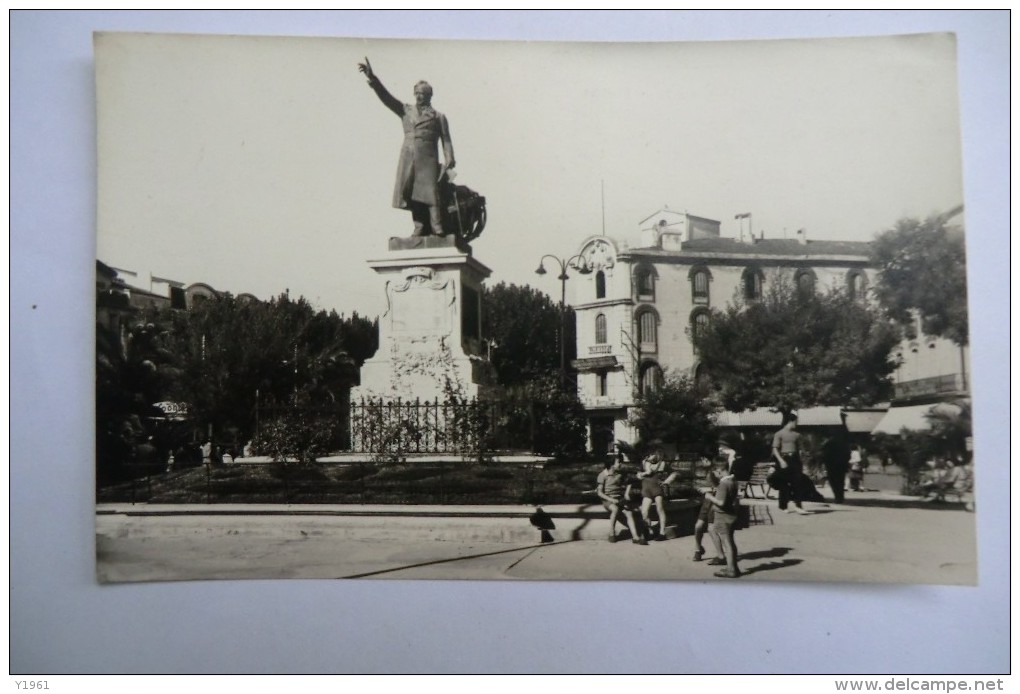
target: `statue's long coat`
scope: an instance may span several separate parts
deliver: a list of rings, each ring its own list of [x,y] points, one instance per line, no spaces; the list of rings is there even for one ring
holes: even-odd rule
[[[394,97],[377,80],[369,83],[383,103],[401,118],[404,136],[399,158],[392,203],[393,207],[407,209],[412,201],[432,206],[439,206],[438,180],[440,175],[440,167],[438,155],[438,143],[442,141],[446,163],[455,161],[448,123],[444,115],[427,106],[420,115],[415,105],[402,103]]]

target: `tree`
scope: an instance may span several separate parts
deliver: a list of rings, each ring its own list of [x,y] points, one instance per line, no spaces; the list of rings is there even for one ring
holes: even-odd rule
[[[808,406],[827,405],[864,406],[887,400],[893,391],[889,376],[897,366],[889,355],[899,340],[898,330],[866,303],[852,298],[844,290],[833,288],[824,293],[805,296],[782,276],[776,276],[761,300],[747,301],[737,298],[725,310],[714,310],[705,329],[694,336],[694,343],[703,368],[724,407],[736,411],[754,407],[773,407],[785,412]]]
[[[356,314],[344,319],[335,312],[316,311],[303,297],[293,301],[286,294],[266,302],[241,300],[226,294],[196,303],[189,311],[164,311],[154,318],[161,323],[157,343],[168,364],[163,372],[163,399],[188,402],[191,421],[203,425],[212,424],[216,432],[235,431],[247,437],[255,430],[257,408],[273,417],[286,408],[339,409],[345,404],[349,387],[356,382],[358,366],[378,348],[376,325]]]
[[[643,393],[638,397],[630,420],[639,434],[639,449],[655,441],[676,446],[681,449],[695,449],[699,452],[706,452],[714,448],[716,437],[712,414],[718,409],[706,383],[693,380],[686,376],[667,373],[661,388]]]
[[[485,290],[483,301],[483,335],[497,345],[491,349],[491,361],[496,371],[498,382],[506,388],[521,386],[559,372],[561,318],[560,307],[547,295],[531,287],[502,283]],[[566,326],[566,358],[568,366],[576,353],[574,311],[567,306],[565,320]]]
[[[968,323],[964,236],[962,230],[947,225],[948,215],[940,215],[922,221],[915,219],[900,219],[893,228],[878,235],[872,245],[872,260],[881,270],[873,292],[888,317],[905,327],[909,336],[914,337],[914,311],[920,318],[922,331],[927,335],[947,338],[962,346],[968,344]]]
[[[308,412],[294,409],[285,412],[262,427],[254,444],[258,450],[272,457],[274,461],[284,464],[310,465],[319,457],[335,450],[338,446],[339,431],[338,420],[334,417],[317,416]]]
[[[159,346],[159,337],[162,327],[143,315],[125,325],[123,341],[120,333],[105,325],[97,323],[96,363],[96,452],[97,480],[103,484],[133,473],[124,465],[134,460],[138,445],[147,439],[144,423],[161,414],[153,405],[161,400],[168,380],[173,372],[172,360]],[[162,447],[166,442],[156,441]]]
[[[483,335],[497,345],[489,354],[499,382],[506,391],[504,428],[519,434],[526,431],[534,452],[564,458],[576,458],[584,455],[586,439],[586,417],[571,378],[565,384],[560,381],[561,339],[565,341],[565,361],[570,375],[570,363],[576,356],[575,317],[572,307],[560,307],[547,295],[531,287],[501,283],[485,290],[483,301]]]
[[[578,399],[576,388],[562,386],[557,376],[550,374],[525,384],[512,388],[504,402],[507,417],[512,423],[511,428],[529,429],[531,447],[534,453],[554,456],[561,459],[580,458],[585,455],[587,438],[587,417],[583,406]]]

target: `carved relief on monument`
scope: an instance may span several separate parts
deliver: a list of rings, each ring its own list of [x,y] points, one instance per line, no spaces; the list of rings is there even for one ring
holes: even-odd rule
[[[616,250],[612,243],[603,238],[596,238],[586,243],[580,254],[581,262],[577,263],[579,267],[583,267],[587,271],[610,270],[616,265]]]
[[[402,271],[403,281],[390,281],[386,282],[387,310],[385,316],[389,320],[391,332],[395,335],[449,336],[454,328],[456,293],[455,282],[451,279],[443,280],[436,277],[433,270],[427,267],[410,267]]]

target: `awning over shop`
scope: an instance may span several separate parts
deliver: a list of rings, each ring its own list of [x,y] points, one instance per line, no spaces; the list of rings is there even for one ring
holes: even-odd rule
[[[782,414],[767,408],[757,408],[739,412],[723,411],[716,414],[716,425],[722,427],[773,427],[778,429],[782,424]]]
[[[879,410],[850,410],[846,411],[846,424],[847,430],[851,433],[871,433],[879,423],[886,416],[886,409]]]
[[[945,410],[957,413],[961,410],[958,406],[948,403],[940,403],[933,405],[920,405],[896,407],[890,408],[882,419],[874,429],[872,433],[898,434],[904,429],[915,431],[926,431],[930,429],[930,424],[926,416],[933,411]]]
[[[803,408],[797,411],[798,419],[798,426],[842,426],[843,422],[841,414],[841,408],[838,406],[824,406],[820,407]]]
[[[768,408],[757,408],[738,412],[724,411],[716,414],[716,425],[723,427],[769,427],[777,429],[782,426],[782,413]],[[838,426],[842,425],[841,408],[837,406],[821,406],[801,409],[797,411],[799,426]]]
[[[618,363],[616,356],[603,356],[572,360],[571,365],[579,372],[593,371],[617,367]]]

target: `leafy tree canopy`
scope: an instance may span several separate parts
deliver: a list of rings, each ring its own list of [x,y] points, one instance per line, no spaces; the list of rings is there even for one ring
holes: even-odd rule
[[[263,418],[289,406],[336,409],[357,379],[357,367],[377,349],[377,324],[355,314],[347,317],[313,308],[303,297],[293,301],[286,294],[266,302],[241,300],[227,294],[197,302],[189,311],[147,310],[125,319],[124,340],[97,325],[97,431],[117,431],[124,416],[144,417],[156,401],[169,400],[189,403],[189,420],[197,426],[213,425],[218,437],[233,429],[246,438],[254,431],[257,403],[262,406]]]
[[[964,235],[960,229],[948,226],[946,214],[925,220],[901,219],[893,228],[878,235],[872,245],[872,259],[881,271],[874,290],[876,297],[889,317],[905,327],[910,336],[914,331],[914,311],[920,317],[921,328],[926,335],[948,338],[960,346],[968,343],[968,322]]]
[[[191,403],[194,415],[216,422],[246,425],[254,410],[256,394],[263,405],[332,405],[343,399],[347,388],[356,381],[357,366],[376,349],[373,323],[354,314],[351,318],[342,318],[335,312],[317,311],[303,298],[294,300],[283,294],[267,302],[240,301],[228,295],[197,303],[190,311],[171,314],[172,326],[167,334],[168,351],[177,356],[181,374],[171,386],[175,398]]]
[[[896,365],[889,356],[899,339],[898,330],[864,302],[852,300],[844,291],[834,288],[824,293],[804,296],[781,274],[768,281],[766,292],[759,301],[746,302],[738,298],[724,310],[713,310],[708,327],[693,338],[703,368],[724,407],[736,411],[754,407],[772,407],[784,411],[819,405],[864,406],[887,400],[893,390],[889,378]]]
[[[639,434],[639,449],[643,450],[651,443],[673,445],[680,449],[696,449],[701,452],[711,451],[715,444],[715,429],[711,416],[718,406],[711,396],[707,384],[693,380],[686,376],[667,373],[662,386],[656,390],[640,394],[631,415],[631,422]]]
[[[508,389],[539,381],[552,374],[558,374],[560,365],[560,345],[561,315],[559,306],[547,295],[532,287],[501,283],[485,290],[483,301],[483,335],[497,344],[491,351],[491,358],[499,383]],[[566,358],[568,367],[576,352],[574,311],[567,306],[565,319],[566,327]]]

